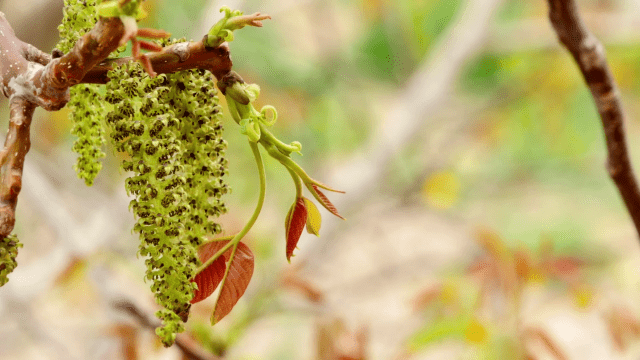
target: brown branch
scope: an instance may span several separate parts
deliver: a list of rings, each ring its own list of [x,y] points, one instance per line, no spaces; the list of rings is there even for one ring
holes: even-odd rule
[[[588,31],[579,15],[574,0],[548,0],[550,21],[561,42],[571,53],[578,65],[586,82],[590,89],[603,124],[608,152],[607,170],[618,188],[635,226],[636,230],[640,235],[640,193],[629,157],[626,143],[624,127],[624,115],[618,89],[607,64],[604,48],[600,42]]]
[[[0,237],[7,237],[11,232],[15,224],[15,210],[17,203],[17,198],[22,186],[22,174],[25,157],[30,147],[30,137],[29,130],[34,110],[38,106],[48,110],[57,110],[65,106],[69,99],[69,87],[79,82],[87,71],[115,50],[124,31],[122,23],[118,18],[100,19],[94,28],[80,39],[72,51],[60,58],[54,59],[30,45],[19,40],[2,12],[0,12],[0,81],[4,95],[10,99],[10,123],[4,147],[0,152]]]
[[[10,104],[10,123],[4,147],[0,152],[0,237],[4,238],[10,234],[13,229],[15,222],[15,210],[17,202],[17,198],[22,186],[22,173],[25,157],[30,147],[30,141],[29,130],[35,105],[20,98],[14,98]]]
[[[201,347],[199,344],[186,334],[177,334],[175,344],[184,354],[186,359],[195,360],[221,360],[222,358],[210,353]],[[144,327],[153,330],[161,325],[155,319],[153,320],[132,302],[127,300],[121,300],[113,303],[113,307],[128,314],[134,318]]]
[[[210,49],[205,48],[202,40],[197,42],[187,42],[175,44],[165,47],[162,51],[146,54],[155,72],[160,74],[165,73],[171,73],[183,70],[192,69],[205,69],[211,71],[217,79],[221,79],[226,74],[230,72],[232,65],[229,55],[229,49],[226,43],[214,48]],[[103,84],[109,81],[107,73],[112,68],[135,60],[131,57],[126,58],[110,59],[105,61],[97,65],[87,72],[81,82]]]

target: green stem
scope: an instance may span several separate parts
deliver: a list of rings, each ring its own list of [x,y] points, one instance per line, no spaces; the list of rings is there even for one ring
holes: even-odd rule
[[[218,258],[232,246],[236,246],[239,241],[245,236],[252,227],[260,214],[264,201],[266,190],[266,178],[264,164],[259,150],[257,144],[248,141],[254,155],[257,165],[259,173],[260,189],[258,202],[252,216],[239,233],[235,235],[229,243],[228,243],[213,256],[205,261],[195,272],[194,277],[213,263]],[[230,262],[233,260],[231,257]]]
[[[264,124],[260,123],[261,132],[264,139],[274,145],[278,148],[288,153],[295,152],[299,151],[300,149],[294,146],[285,143],[276,138],[266,127]]]
[[[285,166],[290,174],[294,182],[296,190],[296,199],[298,199],[302,197],[302,182],[300,178],[294,171],[289,168]]]
[[[204,240],[201,245],[201,246],[209,243],[223,241],[227,241],[232,240],[235,236],[236,235],[232,235],[228,236],[221,237],[205,240]]]
[[[270,142],[261,140],[261,142],[270,155],[277,160],[288,169],[292,171],[298,175],[305,183],[312,183],[317,185],[317,182],[310,177],[298,164],[289,157],[283,154],[277,149],[275,145]]]

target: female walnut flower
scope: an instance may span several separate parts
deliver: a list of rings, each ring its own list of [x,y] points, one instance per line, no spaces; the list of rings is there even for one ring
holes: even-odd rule
[[[286,255],[289,262],[305,225],[308,232],[318,236],[321,223],[321,216],[315,205],[308,199],[302,196],[302,184],[304,184],[313,196],[323,207],[336,216],[342,218],[335,207],[320,189],[343,193],[331,188],[311,178],[291,157],[292,152],[301,153],[301,144],[297,141],[287,144],[276,138],[267,128],[273,125],[277,119],[277,110],[271,105],[263,106],[259,112],[252,104],[259,97],[260,88],[255,84],[245,84],[237,73],[231,72],[227,77],[218,82],[218,86],[225,95],[231,116],[240,125],[242,133],[246,135],[251,143],[260,143],[269,155],[280,162],[290,174],[294,182],[296,190],[296,198],[285,219],[285,229],[287,242]]]

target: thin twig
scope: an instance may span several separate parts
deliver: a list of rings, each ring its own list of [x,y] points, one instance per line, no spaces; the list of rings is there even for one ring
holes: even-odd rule
[[[608,66],[603,45],[586,28],[578,12],[574,0],[548,0],[550,21],[561,43],[567,48],[574,58],[591,92],[603,124],[608,152],[607,167],[609,174],[617,186],[638,233],[640,234],[640,193],[629,157],[626,143],[624,127],[624,115],[618,89]]]
[[[210,353],[204,349],[195,341],[185,334],[177,334],[175,345],[183,352],[187,359],[194,360],[221,360],[222,358]],[[144,327],[152,330],[160,326],[160,323],[156,320],[152,319],[132,302],[127,300],[120,300],[113,303],[113,307],[128,314],[134,318]]]

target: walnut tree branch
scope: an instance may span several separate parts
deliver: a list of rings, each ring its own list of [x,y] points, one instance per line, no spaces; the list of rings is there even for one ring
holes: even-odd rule
[[[0,11],[0,88],[5,96],[9,98],[11,106],[9,131],[3,148],[0,152],[0,238],[10,234],[15,224],[15,210],[18,194],[21,188],[24,159],[29,149],[29,128],[33,112],[37,106],[49,111],[59,110],[69,102],[69,88],[80,83],[106,83],[108,79],[107,72],[117,65],[136,60],[132,58],[105,60],[112,51],[116,50],[126,35],[122,21],[118,17],[106,18],[101,17],[93,28],[79,39],[71,51],[55,58],[18,39],[4,14]],[[232,63],[229,57],[229,47],[225,44],[214,47],[206,47],[203,40],[198,42],[185,42],[165,47],[161,51],[144,55],[154,71],[160,73],[170,73],[182,70],[195,68],[210,70],[219,80],[230,72]]]
[[[609,174],[617,186],[638,233],[640,234],[640,193],[628,154],[624,126],[624,115],[618,89],[608,66],[603,45],[589,31],[585,26],[579,14],[574,0],[548,0],[550,21],[561,43],[567,48],[574,58],[592,94],[603,125],[608,152],[607,167]]]
[[[22,186],[22,174],[25,157],[30,147],[30,137],[29,130],[34,110],[39,106],[47,110],[57,110],[65,106],[69,99],[69,87],[80,82],[86,72],[116,49],[124,31],[122,23],[118,18],[101,18],[93,29],[82,37],[71,51],[60,58],[54,59],[30,45],[19,40],[7,20],[4,13],[0,12],[0,83],[2,92],[10,99],[10,123],[4,147],[0,152],[0,237],[7,237],[11,232],[15,224],[15,210],[17,203],[17,198]]]
[[[149,53],[146,55],[156,73],[171,73],[183,70],[192,69],[205,69],[211,71],[217,79],[221,79],[225,75],[230,72],[232,65],[229,55],[229,49],[226,43],[214,48],[206,48],[202,40],[197,42],[185,42],[171,45],[164,48],[160,52]],[[113,67],[134,61],[134,57],[125,57],[127,58],[109,59],[95,66],[87,72],[81,82],[103,84],[109,81],[107,74]]]
[[[11,232],[15,223],[15,209],[17,202],[17,198],[22,186],[22,174],[25,157],[30,147],[30,137],[29,130],[33,114],[36,106],[20,98],[14,98],[10,104],[10,123],[4,147],[0,152],[0,237],[7,237]]]

